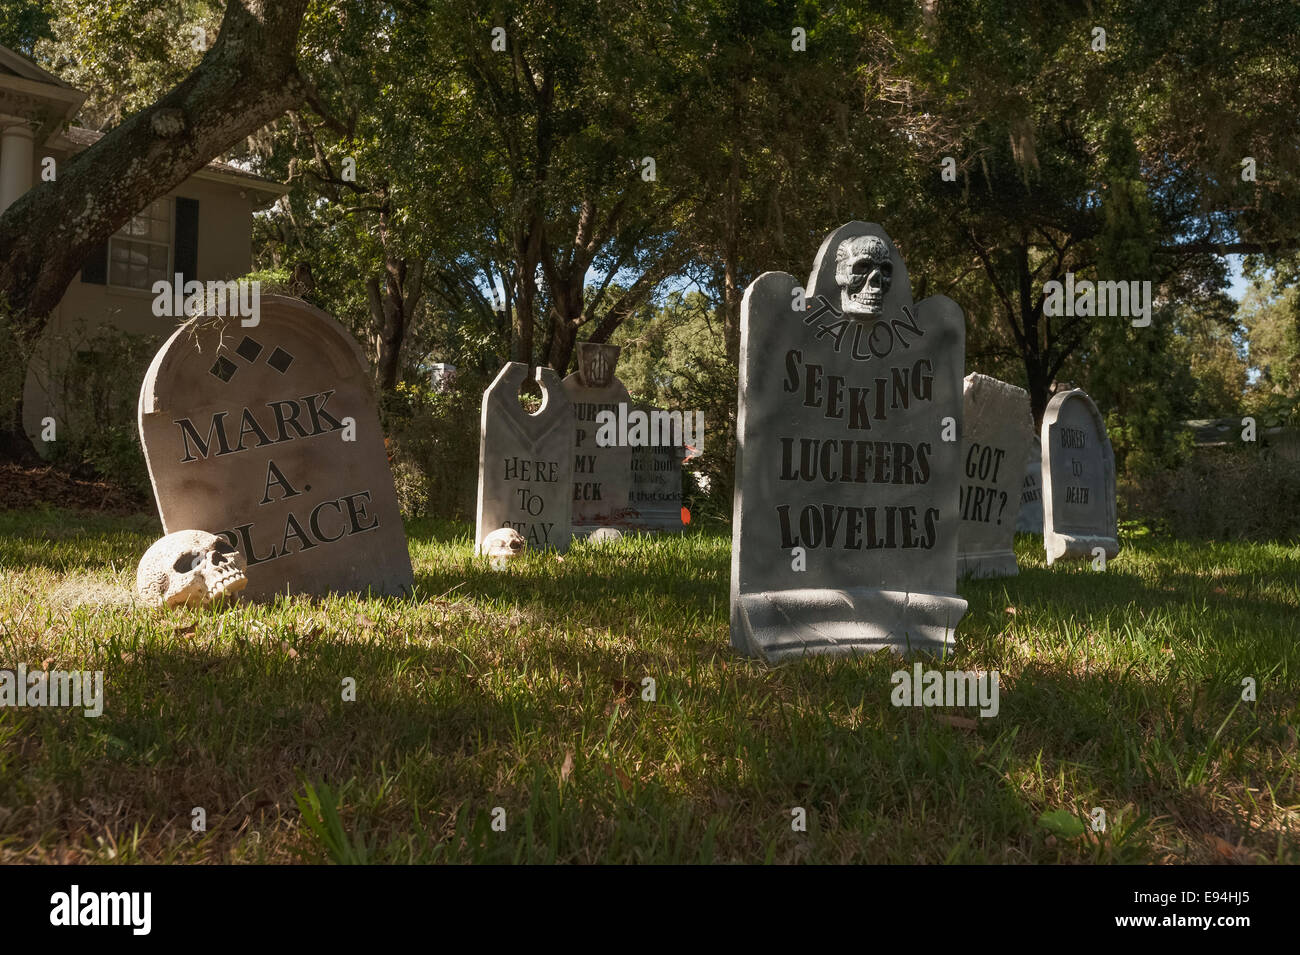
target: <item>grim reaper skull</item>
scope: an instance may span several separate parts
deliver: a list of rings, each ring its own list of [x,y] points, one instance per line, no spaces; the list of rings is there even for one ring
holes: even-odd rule
[[[873,234],[849,238],[840,243],[836,252],[836,281],[841,290],[841,306],[844,313],[869,318],[878,318],[882,315],[884,298],[890,286],[893,267],[889,248],[885,241]]]
[[[593,388],[603,388],[608,386],[613,378],[621,346],[600,343],[584,342],[577,345],[579,355],[578,368],[579,379],[583,385]]]
[[[141,559],[137,572],[136,587],[138,596],[145,604],[153,606],[203,606],[225,597],[234,595],[246,588],[245,561],[239,551],[222,538],[200,530],[184,530],[167,535],[153,544]]]
[[[526,540],[516,529],[505,527],[492,532],[485,537],[479,546],[478,553],[488,556],[491,568],[498,571],[505,569],[509,561],[523,553],[528,544]]]

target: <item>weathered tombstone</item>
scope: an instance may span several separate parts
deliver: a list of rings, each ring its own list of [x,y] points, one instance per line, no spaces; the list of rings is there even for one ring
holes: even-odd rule
[[[1033,421],[1027,391],[983,374],[971,374],[964,379],[964,410],[962,456],[963,477],[959,497],[961,520],[958,541],[958,576],[978,578],[1013,576],[1019,573],[1014,552],[1014,534],[1028,446],[1032,443]]]
[[[520,405],[519,394],[529,367],[523,363],[508,362],[484,393],[482,404],[480,455],[476,526],[476,547],[492,532],[505,526],[517,530],[528,542],[529,549],[550,548],[563,552],[568,548],[572,534],[574,427],[572,407],[556,372],[548,367],[539,367],[535,375],[544,395],[540,408],[531,415]]]
[[[620,346],[587,342],[578,344],[578,370],[564,379],[563,388],[573,406],[575,434],[575,453],[572,488],[574,534],[586,534],[600,526],[621,526],[625,515],[632,478],[632,447],[625,444],[600,445],[597,441],[597,415],[604,410],[618,414],[620,404],[631,405],[626,388],[615,375]]]
[[[242,553],[247,563],[247,599],[269,598],[281,593],[367,592],[400,596],[412,588],[412,570],[365,357],[347,331],[329,315],[296,299],[266,295],[261,298],[259,324],[245,328],[238,318],[199,316],[180,327],[156,354],[141,388],[138,425],[165,533],[194,528],[223,536]]]
[[[670,532],[683,530],[685,526],[682,520],[682,461],[685,455],[684,447],[655,446],[638,446],[633,449],[631,479],[627,510],[619,525],[625,528],[649,532]]]
[[[736,649],[772,660],[810,653],[857,653],[883,649],[938,651],[952,644],[967,601],[955,595],[965,319],[956,302],[939,295],[914,305],[905,263],[880,225],[852,221],[831,233],[820,247],[806,289],[787,273],[764,273],[749,286],[743,298],[731,589],[731,640]]]
[[[1016,523],[1016,532],[1041,535],[1043,531],[1043,522],[1041,450],[1039,439],[1036,434],[1030,445],[1025,468],[1025,474],[1020,496],[1020,505]]]
[[[1044,540],[1048,565],[1059,559],[1094,559],[1096,548],[1101,548],[1108,560],[1118,553],[1115,467],[1113,453],[1101,415],[1090,397],[1079,388],[1059,393],[1049,402],[1042,421]]]

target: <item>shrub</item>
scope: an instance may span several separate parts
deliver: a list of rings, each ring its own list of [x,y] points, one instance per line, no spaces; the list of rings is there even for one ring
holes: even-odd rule
[[[58,390],[61,400],[61,412],[56,439],[51,446],[51,461],[79,476],[102,478],[133,494],[148,498],[152,489],[137,429],[137,410],[140,385],[162,341],[156,336],[132,335],[113,328],[103,328],[79,343],[62,369]]]
[[[445,392],[437,392],[424,383],[403,382],[383,401],[382,414],[400,507],[406,518],[429,516],[471,521],[474,517],[477,489],[480,414],[482,395],[489,382],[472,372],[461,370]]]
[[[1223,540],[1300,541],[1300,479],[1296,473],[1296,462],[1280,450],[1266,447],[1198,449],[1180,468],[1145,473],[1143,477],[1126,479],[1120,489],[1121,515],[1137,519],[1158,530],[1182,538]]]

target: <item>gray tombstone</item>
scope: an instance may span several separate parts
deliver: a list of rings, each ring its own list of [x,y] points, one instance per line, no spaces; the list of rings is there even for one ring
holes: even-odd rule
[[[1087,559],[1095,557],[1094,550],[1100,547],[1108,560],[1119,552],[1116,510],[1116,479],[1113,453],[1101,415],[1090,397],[1079,388],[1056,394],[1047,406],[1041,428],[1044,523],[1044,540],[1048,565],[1060,559]]]
[[[813,653],[851,654],[882,649],[939,651],[950,646],[968,603],[955,594],[965,318],[955,302],[939,295],[914,305],[905,263],[880,225],[853,221],[833,231],[821,245],[805,289],[789,273],[765,272],[748,287],[743,298],[731,587],[731,641],[739,651],[773,660]]]
[[[1041,449],[1038,437],[1036,434],[1031,442],[1025,467],[1025,474],[1020,495],[1020,505],[1016,523],[1016,532],[1043,535],[1043,519]]]
[[[372,388],[369,365],[354,339],[335,318],[297,299],[263,295],[257,325],[244,328],[239,318],[200,316],[180,326],[157,353],[142,384],[138,413],[140,434],[165,534],[192,528],[223,536],[242,553],[247,563],[246,598],[267,599],[285,593],[368,592],[401,596],[413,586],[412,570]]]
[[[630,406],[630,395],[615,375],[620,346],[587,342],[578,344],[578,370],[564,379],[563,388],[573,407],[575,435],[575,453],[572,488],[574,533],[584,535],[601,526],[620,526],[625,516],[632,477],[632,448],[625,444],[598,445],[597,439],[597,416],[602,410],[618,415],[619,405]]]
[[[1033,421],[1027,391],[983,374],[971,374],[965,378],[962,458],[963,478],[960,490],[961,521],[958,540],[958,575],[975,578],[1015,576],[1018,572],[1014,549],[1014,535],[1027,451],[1033,436]]]
[[[557,374],[551,368],[539,367],[535,377],[543,392],[542,406],[530,416],[521,405],[518,397],[529,367],[523,363],[509,361],[486,390],[482,402],[480,458],[476,520],[476,549],[488,534],[503,527],[515,528],[528,542],[529,549],[548,548],[563,552],[568,548],[572,534],[574,435],[572,407]]]
[[[649,532],[671,532],[684,530],[685,525],[682,519],[682,461],[685,454],[685,448],[662,446],[635,446],[631,462],[632,476],[626,515],[618,524],[627,529]]]

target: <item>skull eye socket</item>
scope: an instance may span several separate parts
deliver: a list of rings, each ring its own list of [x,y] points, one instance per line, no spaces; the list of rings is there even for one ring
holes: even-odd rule
[[[873,271],[878,269],[884,278],[888,278],[892,271],[892,265],[888,260],[880,262],[875,262],[868,259],[862,259],[852,265],[852,273],[856,276],[867,276]]]
[[[203,557],[201,553],[187,551],[178,557],[173,566],[175,571],[179,573],[188,573],[196,570],[202,561]]]

